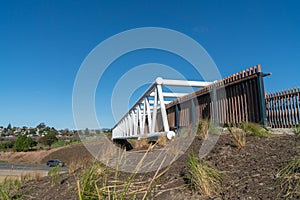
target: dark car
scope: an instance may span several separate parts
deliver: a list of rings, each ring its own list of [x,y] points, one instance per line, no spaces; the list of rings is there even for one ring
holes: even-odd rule
[[[58,166],[63,167],[65,165],[64,162],[63,162],[59,160],[48,160],[47,162],[47,166],[52,167]]]

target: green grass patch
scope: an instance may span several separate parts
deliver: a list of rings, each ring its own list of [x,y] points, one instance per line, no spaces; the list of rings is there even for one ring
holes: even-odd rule
[[[295,135],[300,135],[300,126],[298,125],[293,127],[293,131]]]
[[[68,142],[64,140],[59,140],[55,142],[51,145],[52,150],[54,148],[56,148],[62,147],[68,145]]]
[[[243,129],[247,134],[250,134],[254,136],[255,137],[270,137],[271,135],[265,128],[258,124],[254,123],[243,123],[241,124],[240,124],[239,128]]]
[[[14,195],[16,194],[18,190],[21,185],[21,182],[19,180],[15,179],[15,180],[7,178],[6,177],[2,183],[0,183],[0,199],[3,200],[11,200],[13,196],[15,198],[13,199],[18,199],[19,197]]]
[[[82,141],[79,139],[72,139],[70,140],[58,140],[51,145],[51,149],[59,148],[60,147],[67,146],[73,144],[79,143]],[[38,143],[38,144],[35,148],[36,150],[43,149],[49,149],[49,146],[48,146]]]
[[[61,167],[60,166],[56,166],[52,168],[48,173],[49,176],[51,176],[51,185],[53,186],[57,184],[57,180],[61,170]]]

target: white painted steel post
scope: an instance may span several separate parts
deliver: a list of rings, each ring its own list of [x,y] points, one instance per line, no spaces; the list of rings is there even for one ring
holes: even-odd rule
[[[142,118],[141,109],[139,105],[138,106],[138,111],[139,125],[139,134],[141,135],[143,132],[142,122]]]
[[[134,118],[134,135],[135,135],[139,134],[137,133],[138,129],[138,115],[137,110],[134,110],[134,116],[133,114]]]
[[[146,104],[147,115],[148,121],[148,128],[149,134],[151,132],[151,128],[152,124],[151,115],[150,106],[148,98],[146,96],[145,100]]]
[[[162,86],[159,84],[157,84],[157,90],[160,103],[161,113],[163,122],[164,130],[165,132],[169,132],[169,126],[167,116],[166,109],[165,107],[163,94],[162,90]]]
[[[158,98],[157,93],[157,89],[155,86],[154,97],[154,102],[153,109],[153,113],[152,120],[153,118],[151,130],[150,132],[155,132],[156,121],[157,115],[157,110]]]
[[[145,134],[144,130],[145,132],[145,128],[146,116],[145,106],[146,107],[145,99],[144,98],[143,105],[143,106],[142,112],[143,111],[142,115],[143,113],[142,118],[143,122],[142,120],[142,128],[143,126],[142,131],[141,135],[144,135]]]

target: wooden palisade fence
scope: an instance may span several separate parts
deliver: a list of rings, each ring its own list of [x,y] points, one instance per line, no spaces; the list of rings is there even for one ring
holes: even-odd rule
[[[244,122],[249,122],[260,123],[265,126],[267,125],[266,109],[265,104],[265,98],[263,78],[267,75],[262,72],[260,65],[258,65],[223,79],[185,96],[181,97],[174,101],[166,105],[169,125],[176,129],[198,123],[202,119],[206,119],[215,120],[222,125],[225,124],[238,124]],[[161,126],[159,122],[157,126]]]
[[[278,92],[272,93],[266,95],[266,105],[267,113],[268,125],[273,128],[290,128],[299,125],[300,119],[300,89],[298,88],[295,88],[291,89]]]

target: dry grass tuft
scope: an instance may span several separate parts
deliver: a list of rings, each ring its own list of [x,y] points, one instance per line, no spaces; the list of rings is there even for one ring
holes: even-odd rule
[[[76,170],[78,167],[77,162],[73,161],[69,164],[68,169],[69,174],[74,174]]]
[[[20,181],[22,185],[23,183],[24,185],[25,181],[30,180],[32,180],[31,174],[29,173],[25,174],[26,175],[22,174],[21,173]]]
[[[165,134],[161,134],[163,135],[160,135],[157,141],[158,145],[163,146],[163,147],[167,145],[168,141],[168,140]]]
[[[140,138],[140,139],[136,141],[135,146],[136,144],[135,148],[148,148],[150,145],[147,138]]]
[[[196,134],[199,136],[200,136],[204,139],[206,139],[208,135],[209,130],[209,126],[210,122],[208,119],[203,119],[199,121]]]
[[[81,168],[86,168],[92,161],[89,159],[82,159],[80,160],[76,159],[74,160],[69,164],[68,169],[69,174],[74,174],[75,172],[76,171]]]
[[[35,172],[34,176],[34,180],[37,182],[41,180],[41,174],[39,172]]]
[[[245,147],[246,143],[246,132],[243,130],[239,128],[233,127],[231,128],[229,128],[229,130],[233,137],[235,143],[238,149],[240,149],[244,147]]]

